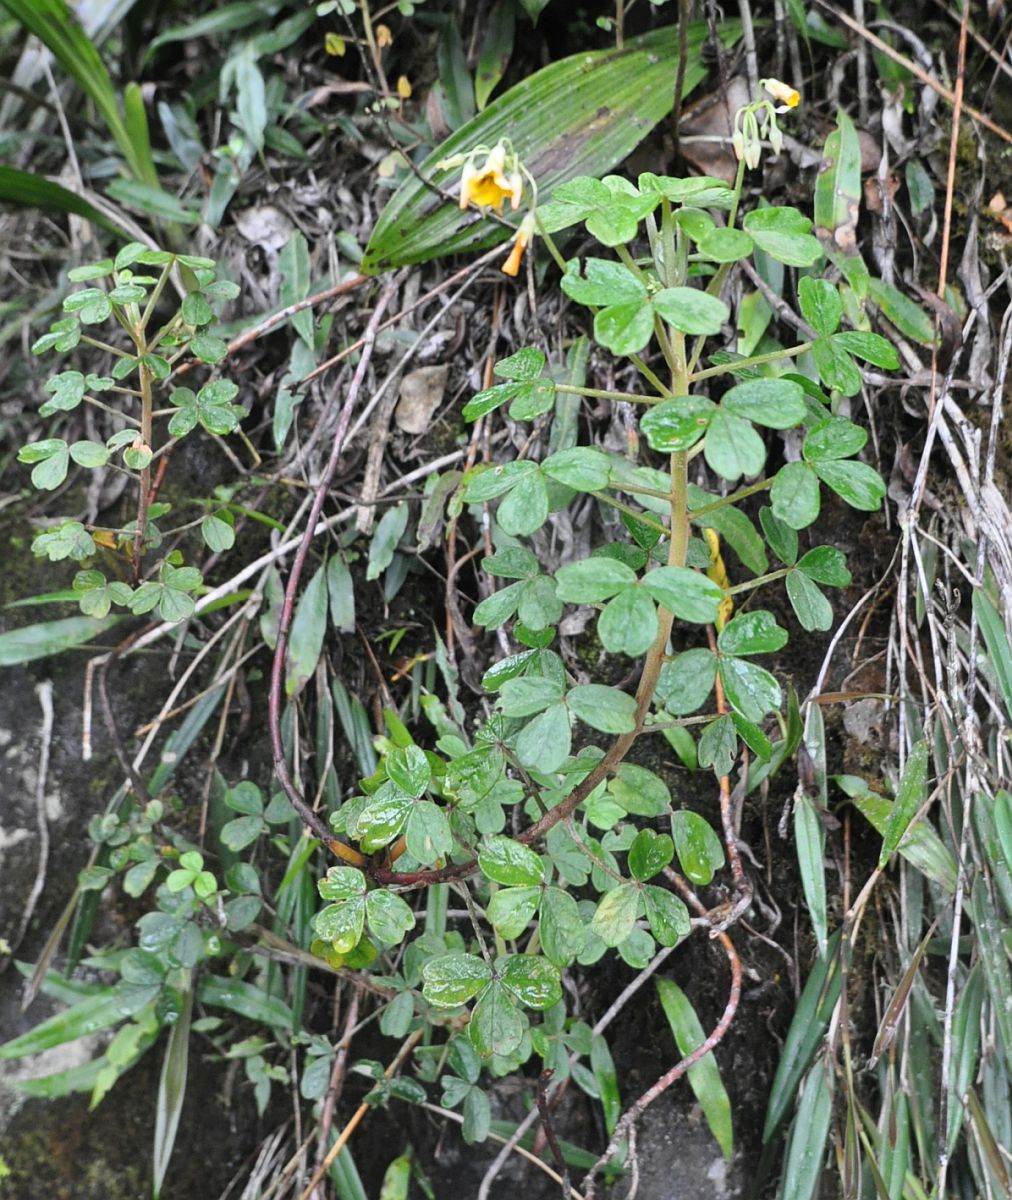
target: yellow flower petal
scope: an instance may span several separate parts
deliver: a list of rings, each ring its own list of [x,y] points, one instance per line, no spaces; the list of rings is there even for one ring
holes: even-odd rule
[[[762,81],[763,87],[775,100],[789,108],[797,107],[800,102],[800,95],[798,91],[789,85],[777,79],[770,78]]]

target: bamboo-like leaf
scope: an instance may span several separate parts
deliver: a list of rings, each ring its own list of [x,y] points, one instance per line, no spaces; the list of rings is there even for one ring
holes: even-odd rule
[[[840,994],[842,976],[838,960],[841,933],[837,930],[829,940],[826,955],[816,961],[805,985],[786,1038],[772,1086],[763,1131],[763,1143],[770,1141],[793,1104],[800,1081],[816,1053]]]
[[[841,109],[837,118],[837,126],[827,137],[823,152],[823,162],[816,180],[814,199],[814,215],[817,234],[836,251],[856,253],[854,240],[862,191],[861,184],[861,152],[856,129],[851,118]]]
[[[171,1028],[162,1066],[157,1099],[154,1140],[152,1193],[154,1200],[159,1198],[174,1145],[185,1094],[188,1069],[190,1028],[193,1004],[193,987],[187,987],[183,994],[183,1001],[178,1018]]]
[[[226,1008],[253,1021],[290,1030],[292,1026],[292,1011],[285,1002],[254,985],[241,980],[205,975],[200,976],[196,994],[203,1004]]]
[[[901,1090],[890,1096],[891,1110],[888,1114],[880,1148],[881,1171],[875,1174],[880,1176],[875,1187],[884,1189],[886,1200],[900,1200],[907,1172],[910,1165],[910,1149],[911,1143],[909,1101],[906,1093]]]
[[[338,1154],[327,1174],[337,1190],[338,1200],[369,1200],[349,1148],[345,1146]],[[337,1136],[335,1132],[331,1137],[332,1142]]]
[[[725,1159],[730,1160],[733,1153],[733,1133],[731,1103],[721,1078],[714,1054],[711,1050],[688,1070],[688,1080]],[[679,1050],[684,1057],[703,1044],[706,1036],[693,1007],[683,991],[671,980],[658,978],[656,985],[661,1004]]]
[[[286,659],[286,676],[285,685],[286,695],[290,697],[298,693],[313,674],[320,655],[326,630],[328,598],[325,567],[321,566],[313,575],[297,604],[291,630]]]
[[[928,754],[927,743],[922,739],[915,744],[905,766],[883,839],[883,843],[878,862],[879,869],[883,868],[902,840],[911,822],[922,802],[927,772]]]
[[[826,952],[828,927],[824,856],[825,835],[823,825],[811,801],[800,788],[795,796],[794,819],[794,830],[797,856],[805,899],[820,955],[824,956]]]
[[[613,1133],[622,1110],[617,1074],[609,1046],[603,1035],[598,1035],[592,1040],[590,1061],[593,1074],[598,1085],[605,1122],[605,1126],[609,1136]]]
[[[869,1070],[892,1043],[908,1002],[911,989],[930,939],[934,934],[937,922],[933,922],[927,933],[916,949],[886,1008],[873,1046],[872,1055],[868,1063]]]
[[[792,1127],[779,1200],[814,1200],[821,1175],[832,1108],[832,1076],[821,1059],[810,1071],[806,1080],[798,1112]]]
[[[160,183],[152,155],[148,122],[142,92],[138,84],[131,82],[124,87],[123,98],[126,131],[136,161],[137,167],[141,172],[140,181],[155,189],[160,189]]]
[[[984,977],[978,965],[969,974],[958,999],[952,1025],[952,1042],[953,1050],[948,1098],[948,1118],[946,1134],[946,1146],[949,1153],[954,1149],[964,1115],[962,1099],[975,1076],[980,1052],[980,1018],[985,988]]]
[[[150,796],[156,796],[179,767],[191,747],[217,708],[224,696],[226,687],[224,682],[209,689],[191,708],[177,730],[170,735],[162,749],[160,762],[152,774],[148,787]]]
[[[117,237],[128,237],[124,231],[89,202],[66,188],[39,175],[5,166],[0,166],[0,202],[4,202],[42,209],[72,213],[88,220]]]
[[[976,939],[991,1004],[1007,1054],[1012,1041],[1012,980],[1008,959],[1001,935],[1006,923],[996,909],[984,878],[979,875],[973,882],[969,910],[976,932]]]
[[[111,989],[84,998],[65,1011],[58,1013],[20,1036],[0,1045],[0,1060],[25,1057],[109,1028],[124,1020],[118,996]]]
[[[999,1146],[975,1091],[971,1088],[967,1095],[967,1107],[971,1120],[971,1124],[978,1146],[982,1160],[987,1164],[993,1175],[1002,1195],[1007,1196],[1012,1195],[1012,1184]]]
[[[141,180],[145,178],[145,165],[137,155],[108,72],[94,45],[78,24],[64,0],[2,0],[3,6],[50,50],[61,66],[94,102],[135,178]]]
[[[0,667],[12,666],[58,654],[68,649],[85,644],[114,626],[121,618],[113,616],[97,620],[91,617],[81,616],[40,623],[8,631],[0,635]]]
[[[928,822],[922,822],[911,828],[899,848],[899,854],[927,877],[951,894],[955,891],[957,872],[955,859]],[[834,777],[836,782],[846,793],[858,809],[880,834],[885,834],[894,802],[885,797],[871,791],[860,777],[846,775]]]
[[[546,201],[555,186],[580,174],[602,175],[627,156],[674,104],[672,86],[678,55],[678,29],[671,26],[628,41],[622,50],[611,49],[571,56],[540,70],[505,93],[433,151],[395,193],[377,222],[360,268],[367,274],[376,274],[395,266],[423,262],[438,256],[486,248],[510,236],[510,229],[472,212],[461,212],[453,201],[445,201],[421,180],[428,179],[445,188],[453,183],[460,171],[437,171],[436,163],[480,145],[492,146],[507,137],[538,183],[540,203]],[[696,87],[707,74],[699,55],[707,32],[704,21],[689,24],[684,94]],[[739,24],[725,20],[720,33],[727,45],[738,38]]]
[[[978,589],[973,593],[972,606],[984,640],[993,672],[997,680],[1008,717],[1012,720],[1012,651],[1006,631],[999,615],[992,602],[983,590]]]

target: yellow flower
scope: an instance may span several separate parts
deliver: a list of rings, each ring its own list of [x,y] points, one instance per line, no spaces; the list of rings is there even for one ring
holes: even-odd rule
[[[800,102],[800,95],[798,91],[789,85],[779,80],[772,78],[761,80],[761,84],[765,89],[781,106],[778,111],[783,112],[796,107]]]
[[[504,143],[498,142],[487,155],[484,164],[479,167],[473,159],[466,162],[463,167],[459,197],[460,208],[465,209],[471,202],[482,208],[490,207],[501,213],[505,199],[510,199],[511,209],[516,210],[522,201],[523,181],[520,172],[514,169],[506,173],[506,149]]]
[[[533,213],[529,213],[525,216],[516,233],[509,256],[501,268],[502,273],[515,278],[518,275],[524,251],[530,242],[534,232],[535,220]]]

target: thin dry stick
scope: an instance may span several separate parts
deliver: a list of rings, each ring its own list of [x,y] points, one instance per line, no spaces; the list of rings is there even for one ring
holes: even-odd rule
[[[244,567],[222,584],[201,596],[196,602],[194,616],[198,615],[216,602],[232,594],[244,583],[296,549],[301,543],[303,534],[286,539]],[[391,495],[410,484],[463,458],[465,451],[457,450],[419,467],[383,488],[382,496]],[[163,622],[140,634],[128,649],[135,651],[145,648],[170,633],[178,632],[178,622]],[[313,532],[315,538],[349,521],[355,514],[356,508],[352,506],[317,522]]]
[[[268,703],[268,720],[275,773],[283,789],[302,820],[322,842],[340,856],[358,862],[362,857],[332,837],[323,822],[308,807],[292,781],[286,760],[281,729],[281,696],[286,654],[299,584],[315,529],[342,454],[345,437],[352,414],[361,392],[372,356],[377,331],[384,312],[395,292],[400,279],[395,277],[386,286],[378,299],[366,329],[361,357],[351,380],[335,433],[330,456],[315,494],[286,588],[272,665]]]
[[[848,14],[826,0],[818,0],[819,4],[854,32],[866,40],[876,49],[905,68],[921,82],[930,88],[949,103],[955,106],[956,97],[954,92],[940,83],[926,72],[912,60],[903,55],[852,18]],[[965,104],[961,106],[965,112],[995,135],[1007,142],[1012,143],[1012,134],[991,120],[986,115]]]
[[[568,1169],[555,1130],[551,1112],[547,1097],[547,1088],[555,1071],[549,1068],[542,1071],[537,1082],[536,1105],[543,1131],[556,1163],[557,1170],[560,1175],[563,1200],[571,1200],[572,1190]]]
[[[373,335],[395,325],[408,315],[461,280],[476,272],[502,254],[502,247],[496,247],[446,279],[420,297],[405,309],[395,314],[377,326]],[[364,338],[350,344],[306,375],[296,386],[301,388],[350,355],[364,347],[366,339]]]
[[[43,713],[41,745],[39,750],[35,794],[38,841],[38,858],[35,878],[19,922],[17,930],[5,952],[6,960],[0,964],[0,975],[10,965],[25,935],[39,897],[44,889],[48,863],[50,842],[45,796],[54,723],[53,694],[53,683],[49,680],[44,680],[35,689]]]
[[[357,1024],[361,989],[355,987],[350,1001],[344,1027],[344,1033],[336,1052],[328,1088],[320,1121],[316,1164],[313,1170],[318,1170],[326,1155],[326,1146],[333,1120],[335,1109],[344,1083],[349,1047]]]
[[[312,1193],[348,1141],[371,1107],[368,1103],[363,1103],[356,1111],[330,1149],[323,1161],[317,1168],[307,1188],[301,1194],[298,1200],[311,1200]],[[384,1079],[391,1079],[425,1032],[420,1027],[404,1043],[393,1060],[384,1072]]]

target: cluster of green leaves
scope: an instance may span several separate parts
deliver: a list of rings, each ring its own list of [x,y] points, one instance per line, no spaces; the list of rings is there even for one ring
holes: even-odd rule
[[[218,377],[195,391],[187,387],[173,387],[168,396],[167,441],[154,446],[153,410],[155,389],[168,383],[174,369],[185,357],[213,367],[227,355],[226,343],[210,331],[217,319],[214,306],[235,299],[239,290],[233,282],[217,279],[213,260],[152,249],[130,242],[113,258],[70,270],[70,281],[89,285],[68,294],[63,303],[64,316],[33,344],[33,353],[81,351],[113,359],[110,372],[104,375],[72,369],[53,374],[43,387],[48,397],[39,408],[39,415],[59,427],[75,420],[68,415],[85,403],[116,414],[121,427],[102,442],[52,436],[28,443],[18,452],[18,460],[31,466],[31,485],[48,492],[65,484],[71,464],[90,470],[105,468],[124,471],[136,480],[143,519],[116,530],[88,529],[78,520],[59,520],[34,539],[33,552],[52,561],[68,559],[84,564],[72,584],[83,613],[104,618],[115,605],[138,614],[156,610],[163,620],[179,621],[193,613],[193,595],[203,585],[199,571],[184,564],[179,550],[154,563],[149,578],[135,586],[90,564],[98,559],[122,569],[115,551],[141,540],[140,554],[158,550],[164,537],[156,521],[171,510],[167,503],[149,503],[145,480],[153,461],[172,443],[200,427],[209,434],[224,435],[236,431],[245,412],[234,402],[239,390],[234,382]],[[219,508],[198,521],[205,545],[218,551],[230,548],[234,540],[233,516]],[[189,288],[176,311],[152,331],[155,312],[176,270]],[[130,338],[126,348],[99,339],[95,326],[114,324]]]
[[[93,1105],[99,1102],[119,1077],[155,1044],[162,1030],[174,1028],[190,1007],[194,989],[202,1002],[283,1030],[292,1028],[292,1013],[287,1004],[252,981],[212,973],[214,961],[231,960],[239,950],[233,938],[254,923],[263,907],[261,874],[254,865],[231,854],[222,874],[210,869],[208,857],[171,828],[170,813],[162,800],[150,800],[143,809],[126,807],[93,818],[87,832],[96,849],[93,864],[80,871],[77,888],[85,904],[117,879],[128,897],[149,897],[151,907],[138,918],[133,946],[99,951],[84,961],[104,979],[89,985],[70,984],[54,974],[43,980],[42,989],[71,1006],[0,1047],[0,1059],[14,1059],[94,1033],[119,1026],[106,1048],[90,1062],[32,1080],[28,1093],[51,1098],[77,1091],[91,1091]],[[244,848],[254,840],[239,824],[254,818],[258,823],[256,838],[266,829],[266,822],[291,824],[293,811],[281,796],[264,806],[257,786],[245,781],[232,788],[219,787],[221,808],[247,814],[222,825],[221,843]],[[221,1018],[205,1018],[199,1027],[209,1034],[221,1025]]]
[[[542,1052],[566,1028],[560,972],[614,952],[639,967],[690,933],[688,912],[663,873],[674,865],[696,887],[706,887],[725,863],[721,839],[703,816],[674,804],[666,780],[634,762],[622,762],[548,831],[543,847],[505,832],[508,811],[536,822],[571,797],[606,752],[592,741],[661,730],[685,763],[728,776],[744,741],[757,761],[748,783],[754,787],[783,761],[802,736],[795,706],[782,718],[782,685],[756,657],[782,652],[790,636],[769,611],[749,605],[729,616],[738,595],[780,580],[803,627],[828,629],[833,610],[822,589],[851,583],[844,555],[831,546],[802,546],[801,537],[819,516],[822,488],[865,512],[879,507],[885,488],[873,469],[855,458],[865,445],[865,432],[836,410],[862,382],[854,357],[888,368],[899,365],[890,344],[866,328],[840,329],[852,297],[822,275],[823,250],[808,218],[794,208],[763,207],[746,215],[739,228],[719,225],[713,214],[736,210],[737,194],[716,179],[677,180],[645,175],[639,181],[578,179],[558,187],[539,213],[544,229],[557,232],[578,223],[618,257],[569,261],[561,285],[568,297],[592,310],[593,337],[607,351],[632,358],[649,382],[639,423],[643,445],[662,456],[700,457],[721,485],[747,481],[740,497],[685,484],[685,518],[693,530],[680,561],[668,558],[675,485],[669,471],[592,446],[554,440],[550,454],[472,468],[461,480],[450,511],[488,505],[494,549],[482,566],[500,585],[474,611],[476,625],[510,631],[519,648],[487,670],[483,684],[496,698],[496,711],[471,741],[437,709],[435,747],[424,750],[394,724],[379,768],[332,818],[333,828],[368,855],[384,850],[408,880],[453,866],[471,873],[472,917],[491,932],[475,943],[446,933],[438,952],[426,956],[414,988],[397,981],[402,1019],[456,1022],[466,1010],[469,1048],[443,1083],[448,1103],[469,1106],[469,1136],[485,1126],[472,1051],[496,1071]],[[782,347],[765,333],[752,357],[721,351],[697,369],[704,338],[721,333],[732,317],[716,286],[736,263],[747,258],[763,267],[800,271],[796,303],[815,336],[799,346]],[[686,634],[716,624],[716,642],[666,654],[647,713],[622,688],[573,680],[554,644],[566,613],[587,610],[604,650],[637,659],[654,652],[659,634],[675,618]],[[315,917],[316,933],[328,957],[379,953],[411,937],[410,909],[390,913],[362,869],[333,868],[319,890],[332,903]],[[612,394],[569,386],[540,348],[528,345],[495,365],[496,382],[469,401],[463,415],[473,421],[504,407],[514,422],[556,422],[565,393]],[[575,560],[547,570],[529,540],[578,498],[589,498],[616,536]],[[677,394],[657,390],[650,356],[657,346],[689,385]],[[796,454],[766,476],[770,431],[791,431]],[[745,569],[733,583],[713,547],[723,541]],[[754,520],[735,502],[759,490],[770,494]],[[680,997],[666,997],[687,1046],[692,1042]],[[684,361],[671,349],[673,337],[686,346]],[[766,728],[772,718],[780,725],[776,742]],[[725,710],[713,699],[718,680]]]

